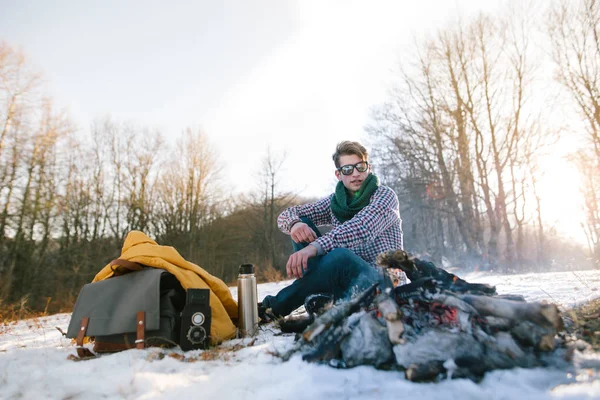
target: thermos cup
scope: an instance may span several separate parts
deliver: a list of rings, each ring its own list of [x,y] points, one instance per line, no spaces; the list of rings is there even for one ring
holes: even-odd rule
[[[254,336],[258,330],[258,310],[257,289],[256,278],[254,274],[254,264],[243,264],[239,266],[238,285],[238,323],[239,333],[241,337],[248,336]]]

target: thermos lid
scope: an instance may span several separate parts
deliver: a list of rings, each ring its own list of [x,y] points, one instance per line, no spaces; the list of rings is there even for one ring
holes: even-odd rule
[[[252,264],[241,264],[239,267],[239,274],[254,274],[254,265]]]

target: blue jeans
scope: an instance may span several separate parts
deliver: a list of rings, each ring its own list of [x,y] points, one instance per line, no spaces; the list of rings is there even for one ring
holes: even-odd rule
[[[309,258],[307,269],[302,277],[297,279],[289,286],[283,289],[275,296],[266,296],[263,300],[263,305],[267,308],[271,308],[274,314],[278,316],[283,316],[287,315],[303,304],[307,296],[318,293],[327,294],[332,294],[336,300],[340,299],[349,298],[352,294],[361,292],[380,280],[380,276],[376,269],[349,249],[343,248],[336,248],[324,255]],[[321,234],[311,220],[302,218],[302,222],[307,223],[320,238]],[[308,243],[293,243],[294,252],[298,251],[308,245]]]

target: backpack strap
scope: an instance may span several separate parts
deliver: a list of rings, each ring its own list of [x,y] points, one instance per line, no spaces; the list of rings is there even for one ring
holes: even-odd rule
[[[137,314],[136,319],[137,323],[136,326],[137,326],[136,333],[136,341],[135,341],[137,350],[138,349],[144,349],[145,341],[145,312],[143,311],[138,311]]]
[[[96,357],[91,351],[83,346],[84,337],[85,337],[87,329],[89,322],[89,317],[83,317],[81,321],[80,328],[77,335],[76,339],[77,351],[78,356],[82,359],[87,358]]]
[[[109,264],[115,276],[119,276],[129,272],[139,271],[143,269],[143,267],[141,264],[118,258],[115,259]]]

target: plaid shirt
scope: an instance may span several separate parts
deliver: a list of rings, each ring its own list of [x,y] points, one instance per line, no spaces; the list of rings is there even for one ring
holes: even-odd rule
[[[379,186],[372,196],[369,203],[351,219],[342,224],[334,215],[330,207],[333,194],[314,203],[290,207],[281,213],[277,220],[279,229],[288,235],[293,224],[299,221],[301,217],[310,218],[315,225],[332,225],[333,229],[312,243],[319,249],[319,253],[326,253],[335,248],[347,248],[351,250],[370,264],[375,266],[377,254],[396,249],[403,249],[403,235],[399,210],[399,204],[397,196],[393,190],[385,186]]]

